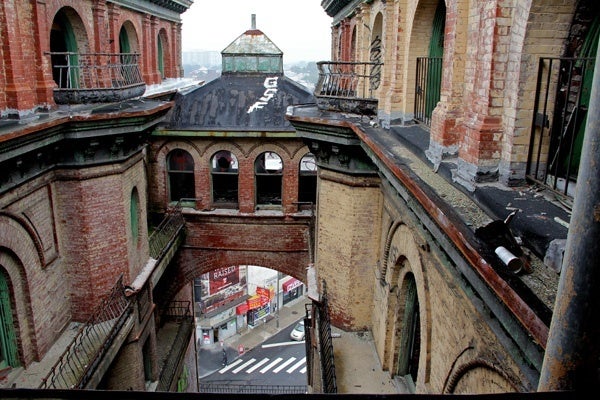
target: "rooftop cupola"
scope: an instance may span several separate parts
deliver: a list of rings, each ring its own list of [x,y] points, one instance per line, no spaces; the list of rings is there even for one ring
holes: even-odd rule
[[[246,31],[225,48],[222,52],[222,74],[241,73],[256,73],[283,74],[283,52],[261,31],[256,28],[256,16],[252,13],[251,20],[251,29]]]

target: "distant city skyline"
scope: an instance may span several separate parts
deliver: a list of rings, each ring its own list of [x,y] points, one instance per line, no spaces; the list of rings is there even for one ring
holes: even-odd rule
[[[301,61],[318,61],[330,59],[331,27],[332,20],[321,7],[321,0],[304,0],[300,2],[292,0],[230,0],[222,2],[195,0],[191,7],[182,15],[182,51],[215,51],[220,52],[224,49],[240,35],[251,28],[251,15],[256,14],[256,28],[260,30],[282,50],[285,63]]]

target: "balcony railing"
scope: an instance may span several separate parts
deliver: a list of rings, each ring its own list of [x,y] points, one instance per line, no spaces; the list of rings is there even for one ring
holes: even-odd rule
[[[176,389],[176,382],[182,366],[186,350],[192,334],[194,325],[191,313],[191,303],[186,301],[174,301],[169,306],[165,314],[162,319],[162,325],[168,321],[176,323],[178,327],[176,335],[172,340],[170,348],[161,371],[159,382],[156,390],[159,392],[172,391]]]
[[[374,93],[379,87],[381,76],[381,68],[383,64],[374,62],[324,62],[317,62],[319,73],[319,79],[316,85],[314,93],[317,100],[317,104],[320,109],[326,110],[352,113],[362,115],[377,115],[378,100],[374,97]]]
[[[151,257],[157,260],[163,256],[165,252],[169,250],[171,242],[177,238],[182,229],[184,229],[185,223],[181,210],[182,208],[180,200],[174,207],[168,209],[163,220],[149,238],[149,252]]]
[[[531,133],[527,167],[527,178],[536,183],[549,188],[568,200],[573,198],[576,186],[590,95],[591,82],[594,74],[594,58],[541,58],[539,62],[537,82],[531,128]]]
[[[138,62],[139,54],[129,53],[84,53],[62,52],[50,52],[53,77],[57,86],[54,90],[54,99],[57,104],[107,103],[120,101],[140,96],[145,92],[145,83],[142,78]]]
[[[124,289],[121,276],[111,292],[104,300],[89,320],[82,325],[75,337],[44,379],[40,388],[45,389],[81,389],[85,388],[90,379],[121,328],[132,311],[130,300],[124,296]]]

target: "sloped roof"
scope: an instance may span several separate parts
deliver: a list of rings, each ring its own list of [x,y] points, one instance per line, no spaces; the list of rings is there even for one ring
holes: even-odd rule
[[[175,102],[168,125],[168,129],[190,130],[235,131],[294,131],[293,126],[284,118],[288,106],[311,103],[315,103],[314,96],[305,87],[280,74],[232,74],[224,75],[190,92],[176,94]]]

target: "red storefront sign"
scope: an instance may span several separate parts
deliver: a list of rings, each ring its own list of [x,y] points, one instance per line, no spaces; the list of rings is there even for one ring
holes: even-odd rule
[[[302,282],[294,278],[291,278],[291,279],[287,281],[282,284],[282,288],[284,292],[287,292],[301,286],[302,284]]]
[[[246,314],[249,309],[247,302],[244,302],[236,307],[236,315],[241,315]]]
[[[256,295],[267,298],[267,300],[270,299],[271,295],[271,291],[269,289],[260,287],[257,287],[256,290]]]
[[[270,298],[269,296],[270,290],[262,288],[257,288],[257,294],[247,299],[246,303],[248,307],[248,310],[251,310],[259,308],[269,303]]]

